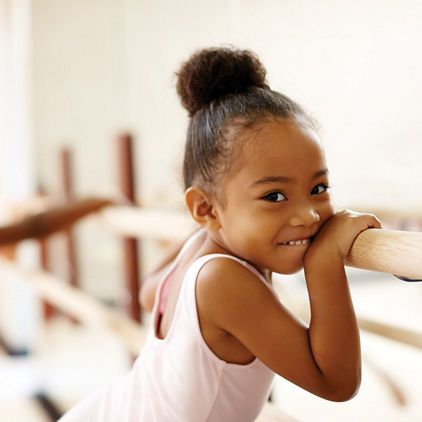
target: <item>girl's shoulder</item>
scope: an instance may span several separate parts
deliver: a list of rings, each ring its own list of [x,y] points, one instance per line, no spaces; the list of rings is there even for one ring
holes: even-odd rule
[[[202,336],[213,353],[221,359],[229,363],[242,364],[251,363],[257,355],[255,350],[242,342],[241,330],[249,330],[250,324],[245,320],[245,315],[253,316],[258,321],[262,320],[259,314],[267,308],[271,302],[275,303],[277,299],[272,287],[258,271],[243,261],[233,256],[221,254],[204,255],[205,263],[201,262],[198,274],[197,272],[195,293],[198,317]]]
[[[251,264],[244,260],[233,255],[230,255],[226,253],[211,253],[202,257],[205,261],[200,270],[198,276],[202,280],[207,280],[212,283],[213,281],[220,282],[242,288],[250,281],[256,282],[260,281],[266,285],[271,285],[271,281],[270,277],[266,275],[266,272],[261,272]]]
[[[200,267],[196,275],[195,292],[198,309],[202,315],[209,315],[217,322],[219,315],[224,319],[227,313],[231,313],[233,307],[248,309],[252,305],[250,300],[258,300],[254,303],[264,304],[269,301],[274,302],[279,300],[272,287],[269,272],[266,277],[251,264],[240,258],[230,254],[213,241],[209,233],[205,230],[200,230],[186,243],[183,255],[179,262],[182,272],[199,260],[201,260]]]
[[[261,303],[272,301],[278,301],[278,297],[272,287],[270,280],[268,280],[252,266],[244,261],[230,255],[223,256],[220,254],[213,259],[208,260],[201,268],[197,276],[196,287],[196,298],[198,303],[198,307],[206,314],[212,315],[218,325],[220,321],[231,315],[234,309],[241,310],[250,308],[251,301],[257,300]]]

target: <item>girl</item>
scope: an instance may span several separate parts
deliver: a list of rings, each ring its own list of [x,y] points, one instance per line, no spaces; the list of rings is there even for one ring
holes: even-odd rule
[[[294,101],[268,87],[263,66],[252,52],[224,48],[201,50],[182,66],[178,76],[177,90],[190,117],[184,161],[185,199],[192,218],[203,227],[185,243],[178,255],[148,278],[141,293],[141,303],[153,312],[153,328],[147,342],[129,375],[123,380],[86,401],[63,418],[62,422],[79,421],[217,421],[254,421],[268,396],[274,372],[322,398],[337,401],[349,400],[357,392],[360,381],[360,354],[359,333],[343,264],[357,235],[369,227],[381,227],[375,216],[343,212],[334,214],[331,202],[327,167],[322,146],[311,120]],[[312,314],[309,327],[292,315],[280,302],[271,285],[271,272],[293,273],[304,267]]]

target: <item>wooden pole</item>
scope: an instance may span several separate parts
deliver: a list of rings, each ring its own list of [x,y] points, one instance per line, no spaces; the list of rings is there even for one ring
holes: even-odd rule
[[[45,238],[39,240],[39,256],[41,268],[45,271],[48,271],[50,266],[48,248],[48,240]],[[43,312],[44,318],[47,322],[55,315],[54,308],[49,302],[43,300]]]
[[[393,274],[411,279],[422,279],[422,233],[392,230],[368,229],[360,234],[356,239],[353,245],[349,256],[346,261],[346,265],[363,269]]]
[[[71,151],[67,148],[63,148],[60,153],[61,174],[62,184],[62,190],[66,200],[72,200],[73,196],[72,169],[72,156]],[[78,286],[78,276],[76,252],[75,237],[72,228],[64,229],[64,233],[66,241],[66,250],[68,266],[68,279],[70,284],[74,286]]]
[[[138,299],[140,285],[139,278],[140,271],[138,258],[139,254],[139,247],[138,240],[134,237],[123,237],[123,244],[124,266],[125,272],[126,284],[129,295],[129,300],[127,306],[129,315],[136,321],[141,322],[142,318],[140,305]],[[128,134],[122,134],[117,139],[119,166],[119,174],[120,190],[123,197],[131,203],[135,205],[135,181],[133,151],[133,143],[132,136]]]
[[[38,240],[39,250],[39,260],[42,270],[46,271],[50,271],[50,263],[48,245],[48,238],[42,238]],[[44,300],[42,303],[43,307],[43,317],[46,322],[50,321],[53,317],[55,313],[55,309],[50,302]],[[45,189],[42,187],[38,187],[38,195],[42,196],[46,195]]]

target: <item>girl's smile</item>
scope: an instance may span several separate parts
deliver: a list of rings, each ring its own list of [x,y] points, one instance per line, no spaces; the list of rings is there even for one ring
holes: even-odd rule
[[[292,240],[287,242],[284,242],[280,243],[280,245],[285,246],[296,246],[294,247],[301,246],[308,246],[309,242],[309,238],[305,238],[307,239]]]

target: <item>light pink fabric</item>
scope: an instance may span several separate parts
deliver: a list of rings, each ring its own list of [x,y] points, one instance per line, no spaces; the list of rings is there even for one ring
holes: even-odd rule
[[[174,271],[172,271],[164,280],[164,282],[161,288],[160,300],[159,302],[158,311],[158,315],[161,317],[164,313],[171,284],[171,282],[174,277]]]
[[[198,322],[195,294],[195,287],[197,276],[200,270],[208,261],[222,257],[234,259],[249,269],[257,275],[257,282],[265,282],[262,276],[250,265],[234,257],[214,254],[201,257],[190,266],[184,278],[171,327],[165,339],[158,339],[155,332],[160,294],[163,281],[157,292],[153,317],[154,329],[150,330],[147,342],[129,374],[123,379],[82,402],[63,417],[59,422],[227,422],[244,422],[253,421],[258,415],[268,397],[273,378],[273,372],[257,359],[246,365],[230,364],[216,357],[203,340]]]

